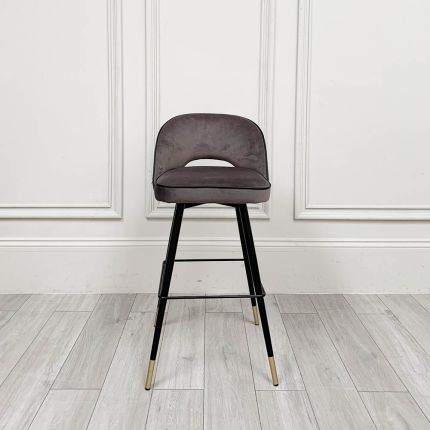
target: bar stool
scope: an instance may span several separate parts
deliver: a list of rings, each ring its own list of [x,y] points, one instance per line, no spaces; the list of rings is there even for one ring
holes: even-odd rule
[[[152,346],[145,387],[146,391],[151,388],[155,363],[167,300],[176,299],[250,298],[254,317],[255,325],[259,324],[257,304],[264,336],[273,385],[278,386],[278,381],[264,299],[265,293],[260,277],[247,206],[247,203],[260,203],[269,200],[271,186],[268,180],[267,156],[264,136],[260,128],[251,120],[238,116],[222,114],[193,113],[176,116],[165,123],[158,133],[155,151],[153,174],[153,186],[156,199],[168,203],[175,203],[175,207],[166,257],[162,264],[161,276],[158,295],[159,299]],[[204,203],[215,203],[235,208],[243,259],[217,259],[175,260],[178,241],[184,210]],[[249,290],[249,294],[237,295],[169,296],[169,289],[175,261],[231,261],[234,260],[244,261]],[[185,167],[190,161],[199,159],[219,159],[230,163],[235,167],[199,166]]]

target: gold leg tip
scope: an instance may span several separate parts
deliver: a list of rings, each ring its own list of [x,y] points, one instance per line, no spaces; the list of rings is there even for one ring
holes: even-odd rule
[[[259,325],[259,316],[257,308],[257,306],[252,306],[253,313],[255,325]]]
[[[276,366],[275,362],[274,357],[269,357],[269,363],[272,379],[273,384],[274,386],[278,386],[279,385],[277,373]]]
[[[153,374],[153,372],[155,364],[155,360],[150,360],[148,367],[148,370],[145,385],[145,390],[149,390],[151,389]]]

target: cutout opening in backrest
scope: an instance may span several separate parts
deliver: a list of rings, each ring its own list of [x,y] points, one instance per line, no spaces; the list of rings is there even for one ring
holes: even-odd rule
[[[187,163],[185,167],[206,166],[227,167],[234,167],[234,165],[233,165],[227,161],[223,160],[215,159],[195,159],[197,160],[193,160],[188,163]]]

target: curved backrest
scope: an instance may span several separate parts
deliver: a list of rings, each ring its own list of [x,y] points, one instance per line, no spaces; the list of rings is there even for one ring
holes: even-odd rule
[[[162,174],[168,170],[184,166],[191,161],[199,159],[217,159],[226,161],[237,167],[249,168],[257,171],[268,179],[267,155],[264,137],[260,128],[252,121],[243,117],[224,114],[200,113],[193,113],[176,116],[169,120],[163,125],[158,134],[155,151],[153,175],[153,183]]]

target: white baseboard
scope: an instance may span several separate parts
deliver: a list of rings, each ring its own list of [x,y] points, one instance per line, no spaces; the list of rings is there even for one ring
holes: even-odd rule
[[[263,283],[268,293],[430,293],[430,241],[418,240],[383,240],[257,239],[256,243]],[[50,239],[10,239],[0,240],[0,293],[62,293],[157,292],[161,263],[165,255],[166,238],[142,239],[119,238],[97,239]],[[202,293],[233,293],[247,290],[242,263],[179,263],[175,268],[171,292]],[[180,242],[178,257],[201,258],[240,257],[240,249],[236,240],[227,238],[188,238]]]

